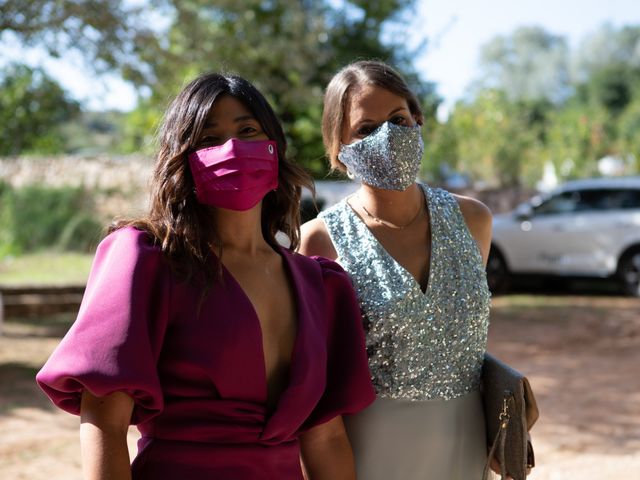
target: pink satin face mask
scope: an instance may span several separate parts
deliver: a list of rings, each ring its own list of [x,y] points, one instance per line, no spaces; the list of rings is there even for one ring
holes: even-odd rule
[[[248,210],[260,202],[269,191],[278,187],[278,164],[277,145],[275,141],[260,140],[256,141],[245,141],[232,138],[222,145],[201,149],[190,154],[188,158],[195,185],[197,198],[200,203],[222,208],[240,211]]]

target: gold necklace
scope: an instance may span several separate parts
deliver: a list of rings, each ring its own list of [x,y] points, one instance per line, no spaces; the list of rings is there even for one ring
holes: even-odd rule
[[[363,210],[370,219],[383,226],[394,229],[401,230],[405,229],[411,225],[415,222],[422,212],[423,208],[421,203],[415,216],[407,223],[403,225],[397,225],[387,221],[381,219],[372,214],[365,206],[362,200],[358,194],[355,194]]]

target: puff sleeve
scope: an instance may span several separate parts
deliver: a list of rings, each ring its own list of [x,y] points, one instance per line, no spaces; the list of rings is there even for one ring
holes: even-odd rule
[[[361,313],[350,277],[336,262],[320,257],[313,257],[321,266],[325,293],[326,311],[328,316],[327,355],[327,381],[325,391],[309,420],[309,426],[323,423],[339,415],[354,414],[371,404],[376,399],[368,364]]]
[[[36,377],[38,384],[58,407],[72,414],[79,414],[81,393],[85,389],[99,397],[118,391],[126,392],[135,400],[131,423],[136,424],[147,420],[163,410],[163,397],[156,367],[169,315],[168,304],[170,293],[170,274],[159,249],[151,245],[146,234],[129,226],[107,235],[98,247],[77,319]]]

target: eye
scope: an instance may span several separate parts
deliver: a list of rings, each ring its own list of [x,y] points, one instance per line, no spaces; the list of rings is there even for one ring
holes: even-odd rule
[[[377,127],[376,125],[361,125],[356,131],[356,136],[360,138],[363,138],[371,134]]]
[[[211,135],[205,135],[200,138],[197,143],[196,146],[197,149],[206,148],[212,146],[220,145],[219,144],[219,138],[215,136]]]
[[[407,119],[405,116],[401,115],[394,115],[396,116],[392,117],[389,121],[394,124],[399,125],[406,125],[407,123]]]
[[[261,132],[253,126],[243,126],[240,130],[239,132],[241,136],[248,137],[249,137],[257,134]]]

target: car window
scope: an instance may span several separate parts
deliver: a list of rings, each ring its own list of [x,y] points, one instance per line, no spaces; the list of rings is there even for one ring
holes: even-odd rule
[[[578,192],[564,192],[550,197],[534,208],[535,215],[545,215],[566,213],[570,213],[576,211],[577,206],[580,196]]]
[[[619,209],[640,208],[640,190],[626,189],[603,189],[601,190],[590,190],[581,192],[581,199],[582,209],[589,210],[610,210]]]
[[[602,211],[618,209],[631,209],[640,208],[640,189],[586,189],[578,191],[568,191],[552,196],[535,208],[535,215],[563,214],[577,212]]]
[[[640,209],[640,189],[629,189],[625,190],[621,190],[619,193],[620,199],[620,208],[625,209]]]
[[[615,208],[618,201],[615,191],[609,190],[594,190],[584,190],[575,193],[580,197],[577,199],[576,211],[594,211],[609,210]]]

